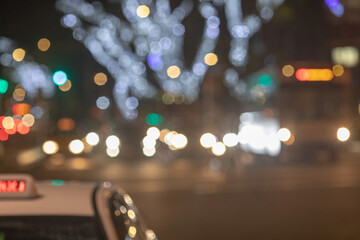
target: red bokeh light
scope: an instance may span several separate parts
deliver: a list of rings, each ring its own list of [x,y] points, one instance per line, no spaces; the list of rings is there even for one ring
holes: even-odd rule
[[[304,81],[309,80],[310,76],[310,71],[308,69],[300,68],[302,69],[298,69],[295,74],[296,78],[300,81]]]
[[[8,140],[8,135],[9,137],[8,133],[6,133],[4,129],[0,129],[0,141],[4,141]]]
[[[4,128],[3,127],[2,123],[4,118],[6,117],[4,116],[0,116],[0,128]]]
[[[17,129],[18,133],[22,134],[23,135],[28,134],[30,130],[30,127],[29,127],[25,125],[21,122],[17,125]]]

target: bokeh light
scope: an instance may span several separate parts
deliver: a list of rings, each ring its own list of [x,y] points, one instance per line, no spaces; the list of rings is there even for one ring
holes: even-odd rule
[[[32,127],[34,125],[35,121],[35,117],[32,114],[28,113],[30,114],[25,114],[22,118],[22,120],[23,124],[29,127]]]
[[[116,148],[108,148],[107,147],[106,152],[108,156],[113,158],[118,156],[120,152],[120,150],[117,146]]]
[[[30,127],[26,126],[23,122],[20,122],[17,126],[17,132],[22,135],[25,135],[29,133],[30,131]]]
[[[7,141],[9,136],[8,133],[7,134],[5,130],[0,128],[0,141]]]
[[[290,77],[294,75],[295,71],[294,67],[291,65],[287,65],[283,66],[282,70],[282,74],[286,77]]]
[[[171,145],[172,145],[177,149],[181,149],[185,148],[188,143],[187,137],[185,135],[181,134],[176,134],[172,137],[171,141]]]
[[[237,134],[233,133],[228,133],[224,135],[223,139],[223,143],[228,147],[233,147],[237,145],[238,143],[238,138]]]
[[[127,216],[131,219],[135,219],[136,217],[136,215],[134,211],[130,209],[127,214],[129,215]]]
[[[15,116],[16,115],[22,116],[30,113],[31,111],[31,106],[29,104],[25,103],[19,103],[15,104],[12,108],[12,110]]]
[[[106,96],[103,96],[99,97],[96,101],[96,105],[99,109],[104,110],[108,108],[110,104],[110,102],[109,98],[105,97]]]
[[[346,128],[346,127],[342,127],[338,129],[337,132],[337,138],[338,140],[343,142],[347,141],[350,137],[350,133],[349,129]]]
[[[154,147],[148,147],[150,148],[144,147],[143,150],[143,154],[148,157],[150,157],[154,156],[156,152],[156,148]]]
[[[12,55],[14,60],[18,62],[20,62],[24,59],[25,55],[25,53],[26,53],[24,49],[20,48],[18,48],[14,50]]]
[[[65,72],[61,71],[56,71],[53,75],[53,82],[57,85],[61,85],[65,84],[65,83],[67,80],[67,76]]]
[[[119,148],[120,144],[120,140],[117,136],[113,135],[109,136],[108,136],[106,140],[106,146],[111,149],[114,149]]]
[[[37,45],[39,49],[39,50],[43,51],[47,51],[50,47],[51,43],[50,42],[47,38],[43,38],[39,40],[37,44]]]
[[[165,142],[165,136],[166,136],[169,131],[170,133],[170,130],[168,129],[163,129],[160,131],[160,135],[159,139],[161,142]]]
[[[221,156],[225,154],[226,150],[226,146],[221,142],[216,142],[212,147],[211,151],[212,151],[213,154],[217,156]]]
[[[154,139],[158,139],[160,136],[160,130],[156,127],[150,127],[147,131],[147,135],[150,137]]]
[[[167,133],[164,138],[165,143],[170,146],[172,145],[172,139],[177,133],[175,131],[171,131]]]
[[[167,71],[167,75],[171,78],[176,78],[180,76],[181,72],[180,68],[178,66],[174,65],[171,65],[173,66],[168,67]]]
[[[74,129],[75,127],[75,123],[73,119],[69,118],[62,118],[58,120],[57,125],[59,130],[64,131],[70,131]]]
[[[135,238],[137,232],[136,227],[132,226],[130,226],[128,231],[128,235],[132,238]]]
[[[13,93],[13,97],[16,101],[20,102],[24,100],[26,95],[26,93],[24,89],[22,87],[18,86],[17,86],[14,91]]]
[[[332,69],[335,76],[338,77],[342,76],[344,74],[344,70],[343,66],[339,65],[334,65]]]
[[[69,151],[74,154],[79,154],[83,152],[84,148],[84,144],[81,140],[77,139],[76,140],[72,140],[69,145]]]
[[[207,65],[212,66],[216,65],[217,61],[218,63],[218,58],[216,54],[214,53],[207,53],[204,58],[204,61]]]
[[[3,79],[0,79],[0,94],[3,94],[7,92],[8,88],[8,82]]]
[[[150,10],[148,6],[144,5],[140,5],[140,7],[139,5],[136,11],[137,15],[141,18],[145,18],[149,16],[150,12]]]
[[[2,126],[6,129],[12,129],[14,126],[15,125],[14,120],[12,117],[8,116],[9,117],[5,117],[2,122]]]
[[[44,142],[42,146],[42,148],[44,152],[45,153],[49,155],[57,153],[59,149],[59,146],[57,142],[50,140],[45,142]]]
[[[217,142],[217,138],[214,135],[210,133],[206,133],[201,136],[200,141],[201,145],[205,148],[210,148]]]
[[[107,75],[101,72],[100,72],[96,74],[95,73],[94,80],[95,84],[99,86],[105,85],[107,81]]]
[[[62,85],[60,85],[58,86],[61,91],[66,92],[70,90],[72,86],[72,84],[70,80],[68,78],[65,83]]]
[[[147,124],[154,126],[157,126],[161,124],[163,120],[163,117],[159,114],[153,113],[151,113],[147,115],[146,120]]]
[[[171,93],[166,92],[166,93],[163,94],[162,99],[163,103],[167,105],[173,104],[175,101],[175,95]]]
[[[89,145],[94,146],[95,146],[99,143],[100,139],[98,134],[94,132],[91,132],[87,134],[86,137],[86,141]]]
[[[142,141],[144,147],[146,148],[150,148],[155,147],[156,143],[156,139],[152,137],[148,136],[145,136]]]
[[[291,137],[291,133],[289,129],[285,128],[280,128],[277,132],[278,139],[283,142],[284,142],[288,141]]]

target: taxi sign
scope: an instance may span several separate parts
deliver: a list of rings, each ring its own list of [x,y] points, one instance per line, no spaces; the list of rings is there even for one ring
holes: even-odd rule
[[[7,198],[31,198],[36,197],[38,196],[36,191],[35,184],[33,177],[27,174],[0,174],[0,199]]]

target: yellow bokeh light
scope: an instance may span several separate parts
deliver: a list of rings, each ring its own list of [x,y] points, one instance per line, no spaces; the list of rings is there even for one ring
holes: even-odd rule
[[[61,91],[65,92],[70,90],[72,86],[72,84],[70,80],[68,78],[67,81],[62,85],[60,85],[58,86]]]
[[[159,139],[161,142],[165,142],[165,136],[166,136],[169,131],[170,133],[170,130],[168,129],[163,129],[160,131],[160,135]]]
[[[167,75],[171,78],[175,78],[179,77],[179,76],[181,73],[181,71],[179,67],[175,65],[170,66],[167,70]]]
[[[15,123],[14,124],[14,120],[13,118],[9,116],[10,117],[5,117],[2,122],[3,127],[6,129],[11,129],[13,128]]]
[[[283,142],[285,145],[292,145],[294,143],[295,139],[294,135],[292,133],[290,137],[288,140]]]
[[[35,117],[31,114],[27,114],[22,117],[22,121],[25,126],[32,127],[34,125],[35,121]]]
[[[175,100],[175,96],[171,93],[164,93],[162,97],[162,100],[164,104],[168,105],[173,104]]]
[[[16,88],[13,93],[13,98],[17,101],[23,101],[25,98],[26,93],[24,89],[20,88]]]
[[[284,76],[289,77],[293,76],[293,75],[295,72],[295,70],[293,66],[291,65],[285,65],[282,69],[282,73]]]
[[[50,45],[51,45],[49,40],[47,38],[43,38],[39,40],[37,44],[37,45],[39,49],[39,50],[43,51],[47,51],[50,47]]]
[[[96,74],[95,73],[94,80],[95,84],[96,84],[100,86],[105,85],[107,81],[107,75],[101,72],[100,72]]]
[[[334,65],[332,69],[335,76],[338,77],[342,76],[344,74],[344,70],[343,66],[339,65]]]
[[[137,9],[136,14],[137,12],[137,15],[141,18],[145,18],[149,16],[150,12],[150,10],[148,6],[144,5],[140,5]]]
[[[132,227],[129,227],[128,233],[131,238],[134,238],[136,235],[137,230],[136,229],[134,226],[130,226]]]
[[[212,53],[207,53],[204,58],[205,63],[210,66],[214,66],[218,61],[218,58],[216,54]]]
[[[59,145],[54,141],[46,141],[42,146],[42,148],[45,153],[49,155],[57,153],[59,149]]]
[[[136,216],[134,211],[133,210],[129,210],[128,213],[128,217],[131,219],[135,219]]]
[[[14,60],[18,62],[22,61],[24,59],[25,55],[25,50],[21,48],[16,49],[14,50],[12,55]]]

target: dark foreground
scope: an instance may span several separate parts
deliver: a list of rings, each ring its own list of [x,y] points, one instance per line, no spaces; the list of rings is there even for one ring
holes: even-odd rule
[[[179,159],[172,162],[165,163],[151,160],[134,163],[112,160],[86,159],[68,159],[64,161],[49,159],[45,160],[36,167],[23,170],[31,173],[37,178],[53,178],[88,180],[109,180],[120,184],[130,193],[150,228],[154,229],[160,239],[169,239],[173,240],[194,239],[214,240],[223,239],[297,239],[301,240],[360,239],[360,160],[355,156],[347,156],[335,163],[279,164],[275,163],[240,165],[230,170],[210,170],[206,164],[195,164],[188,160]]]

